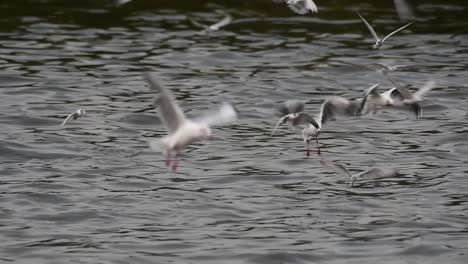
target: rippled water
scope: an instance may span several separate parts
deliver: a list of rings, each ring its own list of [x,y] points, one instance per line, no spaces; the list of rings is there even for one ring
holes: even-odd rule
[[[0,257],[3,262],[40,263],[466,263],[468,248],[467,110],[468,106],[467,77],[468,59],[467,6],[465,1],[418,1],[412,4],[418,21],[402,33],[388,40],[381,50],[370,50],[371,36],[352,10],[357,7],[382,35],[404,23],[397,19],[391,1],[354,1],[317,1],[320,11],[318,15],[296,16],[283,5],[264,1],[193,1],[135,1],[116,9],[106,1],[0,1],[0,120],[2,127],[0,138],[1,177],[0,182]],[[348,186],[346,177],[322,166],[315,154],[307,159],[299,132],[284,126],[271,140],[269,136],[276,121],[271,110],[274,105],[287,99],[305,99],[309,112],[317,111],[326,96],[358,97],[366,87],[378,82],[386,89],[392,85],[380,74],[360,66],[377,62],[411,66],[392,75],[416,89],[432,78],[439,83],[424,104],[424,119],[416,120],[410,112],[390,109],[374,115],[339,120],[328,125],[321,136],[322,157],[342,164],[354,173],[385,165],[400,169],[401,176],[381,181]],[[188,115],[196,115],[216,107],[222,99],[237,104],[242,118],[232,126],[215,129],[213,141],[191,146],[185,154],[176,174],[165,167],[162,154],[149,151],[148,141],[167,133],[151,105],[153,96],[141,75],[146,69],[156,72],[173,91]],[[234,16],[234,22],[223,30],[203,36],[188,18],[208,23],[219,19],[216,9],[225,10]],[[88,114],[64,127],[59,126],[66,116],[82,106]]]

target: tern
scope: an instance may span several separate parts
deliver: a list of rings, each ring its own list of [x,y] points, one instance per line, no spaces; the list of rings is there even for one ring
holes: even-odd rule
[[[372,48],[377,49],[378,49],[383,45],[384,41],[396,33],[404,29],[414,23],[415,22],[410,22],[394,31],[389,34],[382,39],[379,38],[377,34],[373,28],[367,21],[359,12],[355,10],[355,11],[357,14],[365,24],[370,32],[374,38],[376,42],[372,46]]]
[[[303,126],[302,135],[303,140],[306,144],[306,154],[308,158],[310,154],[309,142],[315,138],[317,147],[317,155],[321,155],[320,147],[318,139],[324,124],[329,121],[334,119],[336,115],[357,115],[361,110],[359,109],[360,105],[360,101],[351,101],[342,97],[335,96],[325,99],[321,106],[319,114],[313,116],[304,112],[305,104],[303,101],[288,101],[279,106],[277,110],[282,116],[277,123],[273,130],[271,136],[273,136],[279,126],[289,121],[294,127]]]
[[[64,120],[60,126],[63,126],[67,124],[72,120],[75,120],[81,117],[86,115],[86,113],[83,109],[79,109],[74,112],[68,115],[65,120]]]
[[[187,119],[175,100],[171,91],[161,84],[153,73],[146,73],[145,76],[151,90],[160,93],[154,100],[154,106],[158,108],[162,120],[168,129],[169,134],[161,139],[153,140],[150,144],[151,150],[159,150],[162,146],[162,152],[166,158],[165,161],[166,166],[172,166],[172,170],[175,172],[178,165],[178,158],[182,151],[189,145],[195,141],[207,139],[211,137],[212,132],[210,127],[216,125],[222,125],[230,123],[236,120],[238,115],[236,109],[229,103],[224,102],[218,111],[194,120]]]

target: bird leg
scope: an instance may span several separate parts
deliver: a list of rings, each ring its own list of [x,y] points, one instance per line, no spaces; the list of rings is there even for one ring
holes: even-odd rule
[[[318,136],[316,137],[317,151],[317,155],[320,156],[321,156],[321,152],[319,143]]]
[[[172,164],[172,171],[175,172],[176,172],[178,165],[178,160],[174,160],[174,162]]]
[[[310,140],[306,140],[306,156],[309,157],[310,155],[310,149],[309,144]]]
[[[166,167],[170,166],[171,162],[171,153],[168,151],[165,158],[165,163]]]

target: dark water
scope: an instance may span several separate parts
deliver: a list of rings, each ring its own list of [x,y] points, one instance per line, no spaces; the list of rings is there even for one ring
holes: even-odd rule
[[[414,1],[415,24],[386,43],[380,51],[370,50],[371,37],[351,8],[358,8],[382,34],[391,31],[403,23],[397,19],[392,1],[326,1],[317,0],[320,11],[317,15],[296,16],[283,5],[264,1],[151,1],[139,0],[117,9],[105,1],[11,1],[0,1],[0,163],[0,256],[2,262],[43,263],[467,263],[468,245],[467,111],[468,25],[466,1]],[[340,163],[355,173],[383,165],[399,168],[401,175],[381,183],[347,186],[345,177],[321,165],[316,155],[306,158],[299,132],[283,126],[272,140],[269,136],[276,120],[271,114],[272,105],[287,99],[305,99],[309,112],[317,111],[325,96],[359,97],[366,87],[378,82],[390,89],[390,83],[378,73],[359,66],[376,62],[410,65],[392,75],[416,89],[432,78],[438,83],[424,104],[424,118],[418,121],[407,111],[385,110],[379,114],[339,120],[328,125],[322,135],[322,156],[328,160]],[[217,106],[221,100],[229,100],[241,110],[241,119],[231,126],[215,129],[213,141],[191,146],[185,154],[176,175],[164,166],[162,154],[149,151],[148,141],[166,133],[151,105],[153,97],[141,75],[144,70],[154,70],[173,91],[188,115],[197,115]],[[234,16],[234,22],[223,30],[201,36],[187,18],[207,22],[215,21],[221,16],[212,12],[217,9],[225,10]],[[81,107],[87,111],[87,116],[64,127],[58,127],[66,116]]]

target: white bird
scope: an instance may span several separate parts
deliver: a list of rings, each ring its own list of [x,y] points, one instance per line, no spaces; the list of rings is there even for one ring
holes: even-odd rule
[[[203,33],[211,31],[215,31],[220,29],[220,28],[225,26],[231,23],[232,21],[232,15],[231,17],[228,13],[223,19],[216,23],[211,25],[205,25],[196,21],[192,19],[190,19],[191,23],[194,25],[203,29]]]
[[[318,138],[325,123],[335,118],[336,115],[357,115],[360,111],[360,101],[351,101],[342,97],[335,96],[328,98],[322,103],[320,111],[318,115],[312,116],[304,112],[304,102],[300,101],[288,101],[278,107],[278,111],[283,115],[277,123],[273,131],[271,136],[273,136],[278,126],[287,122],[290,121],[293,126],[304,126],[302,133],[303,140],[306,144],[307,151],[305,155],[310,156],[309,142],[314,138],[316,139],[317,149],[317,155],[321,155],[320,147]]]
[[[322,165],[332,169],[337,172],[349,177],[350,182],[352,187],[354,184],[354,182],[361,180],[375,180],[385,178],[395,177],[399,175],[399,170],[395,168],[382,167],[378,168],[371,169],[357,174],[353,174],[347,169],[342,165],[336,162],[331,162],[321,159],[320,161]]]
[[[286,0],[286,3],[291,10],[296,13],[299,14],[303,15],[309,12],[317,13],[318,11],[318,9],[315,3],[311,0]]]
[[[160,140],[153,140],[150,144],[151,149],[158,150],[162,147],[162,151],[166,158],[165,162],[167,167],[172,165],[172,170],[176,171],[178,163],[177,159],[181,152],[190,144],[195,141],[210,138],[212,133],[210,126],[226,124],[237,120],[237,111],[230,103],[223,103],[217,113],[213,113],[198,119],[193,120],[187,119],[175,100],[172,94],[166,87],[162,85],[152,73],[146,73],[145,76],[150,86],[150,89],[159,93],[154,102],[154,106],[158,108],[162,120],[169,130],[169,134]]]
[[[410,22],[394,31],[389,34],[382,39],[379,38],[377,34],[373,28],[367,21],[359,12],[355,10],[355,11],[357,14],[365,24],[370,32],[374,38],[376,42],[372,46],[372,48],[377,49],[378,49],[383,45],[384,41],[396,33],[402,30],[410,25],[414,23],[415,22]]]
[[[86,113],[83,109],[79,109],[74,112],[68,115],[65,120],[64,120],[60,126],[63,126],[70,122],[71,120],[75,120],[81,117],[86,115]]]

